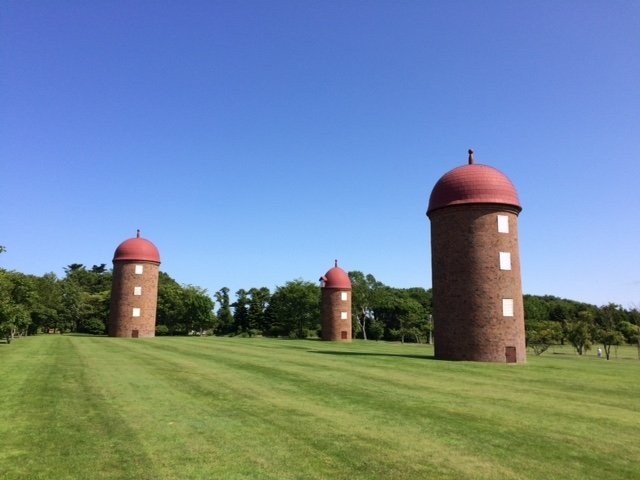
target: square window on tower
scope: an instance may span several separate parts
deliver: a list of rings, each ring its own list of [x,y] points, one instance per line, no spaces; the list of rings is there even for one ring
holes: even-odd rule
[[[139,308],[133,308],[132,311],[132,316],[135,317],[140,317],[141,311],[141,309]]]
[[[498,226],[498,232],[501,233],[509,233],[509,217],[506,215],[499,215],[497,216]]]
[[[499,252],[499,257],[500,269],[503,270],[511,270],[511,257],[510,252]]]
[[[341,314],[341,319],[343,320],[347,320],[348,318],[348,312],[344,311],[342,311]]]
[[[341,300],[343,301],[347,301],[348,299],[348,292],[341,292]]]
[[[134,289],[134,295],[136,296],[140,296],[142,293],[142,287],[140,286],[135,286]]]
[[[143,265],[137,265],[139,264],[135,265],[135,274],[142,274],[143,272]]]
[[[506,298],[502,300],[502,302],[503,316],[508,317],[513,317],[514,315],[514,304],[513,299],[506,299]]]

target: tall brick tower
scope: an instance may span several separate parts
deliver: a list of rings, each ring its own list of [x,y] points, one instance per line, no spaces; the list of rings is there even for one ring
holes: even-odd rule
[[[469,164],[451,170],[439,179],[431,193],[427,214],[431,222],[432,273],[435,355],[438,359],[517,363],[526,363],[524,318],[518,238],[518,215],[522,209],[516,190],[510,180],[495,168],[474,163],[473,150],[469,150]]]
[[[321,286],[321,311],[322,339],[329,341],[337,341],[350,342],[352,339],[352,328],[351,309],[352,301],[351,296],[352,286],[349,278],[346,272],[338,267],[338,263],[335,259],[335,266],[328,271],[324,276],[320,278]]]
[[[113,261],[114,265],[108,331],[109,336],[116,337],[155,337],[156,314],[160,258],[158,250],[155,245],[148,240],[141,238],[139,229],[136,238],[129,239],[121,243],[115,251]]]

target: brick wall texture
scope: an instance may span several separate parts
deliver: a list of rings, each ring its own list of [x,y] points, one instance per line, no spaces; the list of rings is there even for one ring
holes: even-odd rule
[[[526,362],[524,318],[518,236],[517,211],[501,205],[464,205],[448,207],[431,212],[432,277],[435,356],[440,359],[497,362]],[[511,252],[511,270],[500,270],[499,252]],[[498,215],[506,215],[509,219],[509,233],[498,233]],[[503,302],[504,298],[513,300],[513,317],[503,316]]]
[[[159,265],[150,262],[132,261],[119,261],[114,263],[112,290],[110,308],[108,331],[109,336],[116,337],[155,337],[155,332],[158,284]],[[143,265],[143,274],[135,274],[135,265]],[[140,308],[140,317],[133,317],[133,308]],[[134,287],[141,287],[141,295],[134,295]]]
[[[321,288],[321,313],[322,339],[328,341],[335,341],[350,342],[352,339],[351,290],[343,289]],[[347,300],[342,300],[342,292],[347,292]],[[347,312],[346,319],[341,318],[341,312]]]

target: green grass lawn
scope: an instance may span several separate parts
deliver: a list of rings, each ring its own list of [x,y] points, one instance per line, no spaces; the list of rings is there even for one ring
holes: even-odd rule
[[[435,361],[429,346],[365,342],[342,344],[313,341],[225,338],[162,338],[138,340],[53,335],[24,338],[0,347],[0,479],[277,479],[640,479],[640,365],[635,348],[619,348],[617,357],[608,362],[591,355],[581,358],[558,346],[539,357],[530,356],[528,365],[514,365]]]

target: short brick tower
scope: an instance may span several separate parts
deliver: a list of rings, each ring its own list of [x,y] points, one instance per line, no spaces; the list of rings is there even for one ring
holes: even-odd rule
[[[321,286],[321,310],[322,340],[349,342],[352,340],[352,328],[351,309],[352,301],[351,296],[352,286],[349,278],[346,272],[339,267],[336,259],[335,266],[328,271],[324,276],[320,278]]]
[[[120,244],[115,251],[113,261],[114,265],[108,331],[110,337],[155,337],[155,331],[160,258],[158,250],[154,244],[147,240],[140,237],[140,232],[138,229],[136,238],[129,239]]]
[[[495,168],[474,163],[473,150],[469,150],[469,164],[451,170],[439,179],[431,193],[427,214],[431,222],[432,273],[435,353],[436,359],[518,363],[526,362],[524,318],[518,238],[518,215],[522,209],[516,190],[510,180]]]

